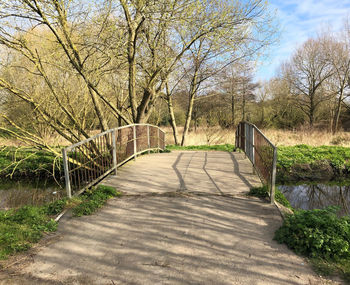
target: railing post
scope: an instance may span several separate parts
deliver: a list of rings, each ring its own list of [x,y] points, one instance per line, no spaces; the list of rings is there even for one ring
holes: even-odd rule
[[[272,173],[271,178],[271,189],[270,194],[271,204],[274,204],[275,198],[275,188],[276,172],[277,154],[277,149],[276,147],[274,148],[273,157]]]
[[[112,143],[113,151],[112,149],[113,155],[113,166],[115,169],[114,174],[117,175],[117,157],[116,140],[116,129],[113,129],[112,134]]]
[[[150,154],[150,150],[151,146],[150,141],[150,127],[151,126],[147,125],[147,133],[148,147],[148,154]]]
[[[252,151],[252,158],[253,170],[253,174],[256,174],[255,169],[255,129],[253,125],[252,128],[252,139],[251,137],[252,149],[251,147]]]
[[[134,160],[136,160],[137,147],[136,132],[136,127],[134,124],[133,129],[134,145]]]
[[[65,182],[67,194],[67,197],[70,198],[72,197],[71,188],[69,173],[69,169],[68,162],[67,152],[66,149],[62,149],[63,164],[65,177]]]
[[[158,126],[157,127],[157,131],[158,129],[157,135],[158,133],[157,138],[157,145],[158,151],[159,153],[160,145],[160,130]]]

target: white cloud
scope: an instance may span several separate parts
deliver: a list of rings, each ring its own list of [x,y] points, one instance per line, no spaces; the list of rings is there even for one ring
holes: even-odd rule
[[[282,61],[286,60],[291,56],[295,49],[303,43],[307,38],[317,36],[318,33],[330,27],[334,30],[338,30],[342,27],[344,19],[350,15],[350,0],[341,0],[337,1],[331,0],[290,0],[280,1],[274,0],[270,2],[272,8],[277,10],[282,32],[279,44],[274,47],[270,50],[270,59],[264,61],[258,70],[256,77],[258,80],[271,78]]]

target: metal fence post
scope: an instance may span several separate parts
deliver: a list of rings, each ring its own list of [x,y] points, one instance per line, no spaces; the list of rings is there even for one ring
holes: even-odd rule
[[[252,144],[252,158],[253,170],[253,174],[256,174],[255,169],[255,137],[254,139],[255,133],[254,134],[255,130],[255,129],[252,125],[252,136],[251,140]]]
[[[116,131],[115,128],[112,132],[112,143],[113,151],[112,149],[113,153],[113,166],[115,169],[114,174],[117,175],[117,157],[116,140]]]
[[[62,149],[63,164],[65,177],[65,182],[68,199],[72,197],[71,188],[69,173],[68,159],[67,154],[67,153],[66,149]]]
[[[275,188],[276,172],[277,154],[277,149],[276,147],[274,148],[273,157],[272,173],[271,178],[271,190],[270,194],[271,204],[274,204],[275,198]]]
[[[151,146],[150,141],[150,127],[151,126],[147,125],[147,133],[148,147],[148,154],[150,154],[150,150]]]
[[[136,160],[137,147],[136,134],[136,127],[134,124],[133,129],[134,145],[134,160]]]
[[[160,145],[160,130],[158,126],[157,128],[158,132],[156,133],[158,134],[157,137],[157,143],[158,151],[159,153]]]

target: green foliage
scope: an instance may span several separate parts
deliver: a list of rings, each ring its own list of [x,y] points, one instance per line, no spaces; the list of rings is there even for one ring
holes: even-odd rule
[[[51,232],[57,230],[57,223],[49,217],[60,213],[66,208],[73,208],[73,215],[78,216],[87,215],[91,214],[104,205],[107,199],[121,195],[121,193],[116,191],[114,187],[103,186],[101,185],[94,189],[87,191],[79,197],[70,199],[65,198],[60,200],[55,201],[43,206],[25,206],[16,210],[0,211],[0,259],[5,259],[9,255],[21,251],[29,249],[32,245],[40,240],[44,232]]]
[[[258,187],[252,187],[249,192],[248,195],[253,196],[264,199],[265,198],[269,197],[269,191],[267,186],[265,184],[264,186]],[[290,209],[293,209],[290,203],[279,189],[275,189],[275,201]]]
[[[248,195],[253,196],[260,198],[266,198],[270,195],[268,195],[268,190],[267,186],[263,186],[261,187],[253,187],[251,188],[249,193],[248,194]]]
[[[84,193],[81,197],[81,203],[74,208],[73,209],[73,215],[76,216],[89,215],[95,212],[95,211],[103,206],[109,198],[120,196],[121,194],[120,192],[116,191],[116,189],[112,187],[101,185],[100,185],[96,188],[92,188],[92,189],[85,192]]]
[[[166,149],[171,150],[194,150],[211,151],[209,150],[218,151],[225,151],[232,152],[236,149],[234,145],[230,144],[223,144],[221,145],[207,145],[189,146],[184,146],[170,145],[166,146]]]
[[[48,215],[56,215],[62,212],[66,207],[68,203],[68,199],[66,198],[62,198],[64,199],[61,199],[54,201],[50,203],[46,206],[46,211]]]
[[[8,179],[9,176],[15,180],[38,178],[43,179],[41,178],[53,179],[53,172],[56,177],[60,177],[63,172],[60,159],[56,160],[56,158],[53,154],[46,151],[29,148],[25,148],[5,147],[0,149],[0,179]]]
[[[282,205],[292,210],[293,209],[290,203],[280,190],[276,189],[275,194],[275,201],[276,201]]]
[[[42,237],[43,232],[48,232],[55,231],[57,227],[57,223],[48,216],[46,207],[25,206],[16,210],[0,211],[0,259],[4,259],[10,254],[28,249],[29,248]]]
[[[326,146],[314,147],[306,145],[298,145],[294,146],[284,146],[278,147],[278,156],[277,167],[282,168],[289,168],[295,164],[313,163],[316,161],[321,161],[326,160],[330,162],[335,168],[340,169],[346,162],[350,161],[350,148],[335,146]]]
[[[350,258],[350,217],[338,217],[337,215],[338,207],[329,207],[322,210],[317,209],[313,210],[297,210],[294,215],[287,216],[281,228],[278,229],[275,234],[275,238],[278,242],[287,244],[287,246],[296,252],[312,258],[320,258],[328,260],[338,260],[344,258]]]
[[[350,176],[350,148],[335,146],[326,146],[314,147],[306,145],[297,145],[295,146],[284,146],[278,147],[277,176],[277,181],[287,181],[291,179],[291,174],[293,174],[293,167],[300,165],[304,165],[306,169],[309,167],[309,172],[314,172],[316,170],[328,165],[337,176]],[[318,180],[315,176],[313,180]],[[304,172],[308,170],[304,170]]]

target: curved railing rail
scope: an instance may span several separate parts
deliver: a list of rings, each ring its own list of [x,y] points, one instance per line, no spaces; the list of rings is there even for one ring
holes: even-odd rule
[[[274,203],[275,193],[276,168],[277,158],[277,149],[267,137],[253,124],[246,122],[240,122],[236,130],[236,147],[242,149],[245,153],[252,163],[254,168],[259,176],[262,182],[269,187],[270,191],[270,195],[271,203]]]
[[[165,133],[159,127],[148,124],[133,124],[109,130],[72,145],[62,150],[66,190],[69,198],[73,195],[78,194],[95,184],[114,171],[117,172],[117,167],[129,160],[144,152],[159,149],[164,150],[165,146]]]

